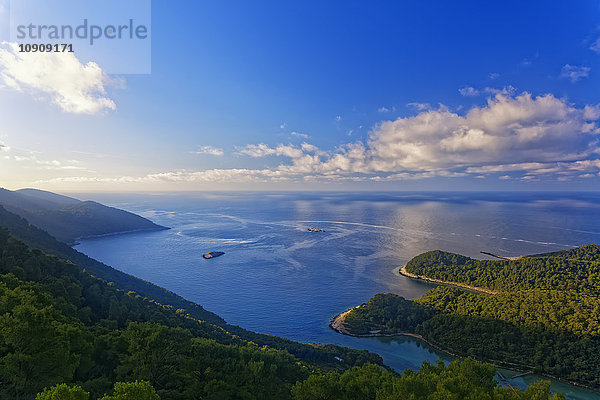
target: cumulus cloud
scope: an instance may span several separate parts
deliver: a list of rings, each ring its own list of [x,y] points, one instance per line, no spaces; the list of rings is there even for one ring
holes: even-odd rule
[[[323,152],[314,147],[306,148],[283,145],[272,147],[263,144],[246,146],[240,153],[256,157],[279,155],[291,158],[291,164],[279,165],[278,170],[287,174],[299,173],[310,174],[342,174],[429,173],[437,176],[450,173],[473,173],[506,171],[506,165],[512,165],[512,171],[535,170],[539,173],[557,172],[544,166],[548,163],[560,163],[560,168],[566,170],[599,152],[598,143],[600,107],[592,106],[577,108],[549,94],[535,97],[527,92],[517,96],[499,94],[489,99],[486,106],[472,108],[463,116],[444,108],[423,111],[415,116],[382,122],[371,133],[366,143],[359,142],[347,144],[332,152]],[[598,164],[589,164],[586,168],[597,168]]]
[[[399,169],[426,169],[459,167],[463,165],[476,164],[534,161],[558,161],[583,157],[589,154],[598,130],[596,123],[599,117],[599,108],[590,106],[578,109],[551,95],[532,97],[528,92],[515,97],[499,94],[489,100],[486,106],[473,108],[464,116],[445,110],[432,110],[410,117],[382,123],[373,133],[368,143],[370,164],[374,170],[388,171]]]
[[[348,143],[327,152],[307,142],[298,145],[285,145],[251,144],[238,149],[238,154],[256,157],[280,156],[287,159],[276,166],[259,169],[217,169],[205,171],[174,171],[128,179],[140,181],[201,182],[308,181],[354,181],[367,180],[378,181],[423,179],[435,177],[496,176],[501,179],[536,180],[542,177],[566,180],[589,174],[596,176],[600,173],[600,105],[577,107],[550,94],[535,96],[525,92],[519,95],[497,94],[489,99],[485,105],[472,108],[461,115],[445,107],[423,110],[416,115],[382,122],[372,129],[367,140]]]
[[[567,64],[562,67],[560,77],[568,79],[573,83],[577,82],[580,80],[589,76],[589,71],[590,73],[591,68],[583,66],[576,66]]]
[[[2,142],[0,140],[0,152],[8,152],[10,149],[10,147]]]
[[[38,52],[20,53],[16,43],[1,42],[0,47],[0,81],[7,87],[15,90],[28,92],[37,97],[46,97],[66,112],[80,114],[95,114],[107,110],[116,110],[115,103],[106,96],[105,85],[108,80],[107,76],[97,64],[93,62],[82,64],[73,53],[36,53]]]
[[[472,87],[464,87],[460,89],[459,88],[459,92],[462,96],[471,97],[477,96],[479,95],[479,91],[476,89]]]
[[[284,156],[291,158],[294,158],[302,156],[303,152],[300,148],[290,145],[279,145],[273,148],[263,143],[255,145],[253,143],[242,148],[238,149],[238,153],[243,155],[247,155],[255,158],[269,156],[269,155]]]
[[[220,156],[224,155],[224,153],[222,149],[208,145],[204,146],[199,146],[198,150],[191,152],[194,154],[203,154],[216,156]]]

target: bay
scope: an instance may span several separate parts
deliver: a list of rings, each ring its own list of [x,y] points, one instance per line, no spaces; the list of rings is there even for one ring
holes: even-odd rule
[[[171,229],[166,231],[135,233],[82,240],[76,249],[118,269],[166,288],[218,314],[228,322],[256,332],[272,334],[303,342],[336,344],[376,352],[394,369],[417,368],[424,360],[453,359],[412,338],[357,338],[340,335],[328,328],[330,317],[366,301],[377,293],[392,292],[408,298],[418,298],[433,286],[405,278],[397,273],[398,268],[419,253],[436,249],[454,252],[477,258],[486,258],[479,251],[511,256],[562,250],[585,244],[600,243],[600,193],[561,193],[387,192],[383,193],[303,192],[204,192],[200,193],[82,194],[76,196],[135,212]],[[551,387],[577,400],[600,399],[600,394],[555,381]],[[528,376],[508,381],[522,387],[541,377]],[[212,250],[226,252],[223,256],[208,261],[201,255]],[[319,227],[324,232],[308,232],[309,227]],[[505,371],[507,377],[517,372]]]

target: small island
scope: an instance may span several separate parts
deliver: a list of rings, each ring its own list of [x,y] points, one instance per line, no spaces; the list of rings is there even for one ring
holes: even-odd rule
[[[216,258],[225,254],[224,252],[216,251],[210,251],[210,252],[203,254],[203,258],[208,259]]]
[[[314,227],[309,227],[308,230],[310,232],[325,232],[322,229]]]

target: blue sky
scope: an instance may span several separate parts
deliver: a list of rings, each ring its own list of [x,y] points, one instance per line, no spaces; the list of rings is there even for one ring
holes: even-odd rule
[[[152,73],[140,75],[114,75],[106,73],[101,62],[86,52],[48,64],[47,59],[20,54],[11,46],[8,31],[8,1],[0,2],[0,98],[0,185],[13,189],[30,186],[59,191],[84,191],[244,189],[380,189],[411,190],[454,189],[525,190],[597,190],[600,182],[600,98],[600,2],[446,2],[440,1],[400,2],[190,2],[152,2]]]

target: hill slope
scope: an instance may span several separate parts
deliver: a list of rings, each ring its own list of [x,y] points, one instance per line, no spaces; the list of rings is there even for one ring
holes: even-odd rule
[[[33,189],[25,189],[14,191],[0,189],[0,204],[10,211],[26,219],[31,223],[45,230],[59,240],[68,243],[73,243],[79,238],[90,237],[134,231],[154,230],[167,229],[147,219],[129,212],[114,208],[105,206],[99,203],[91,201],[83,201],[49,192]]]

